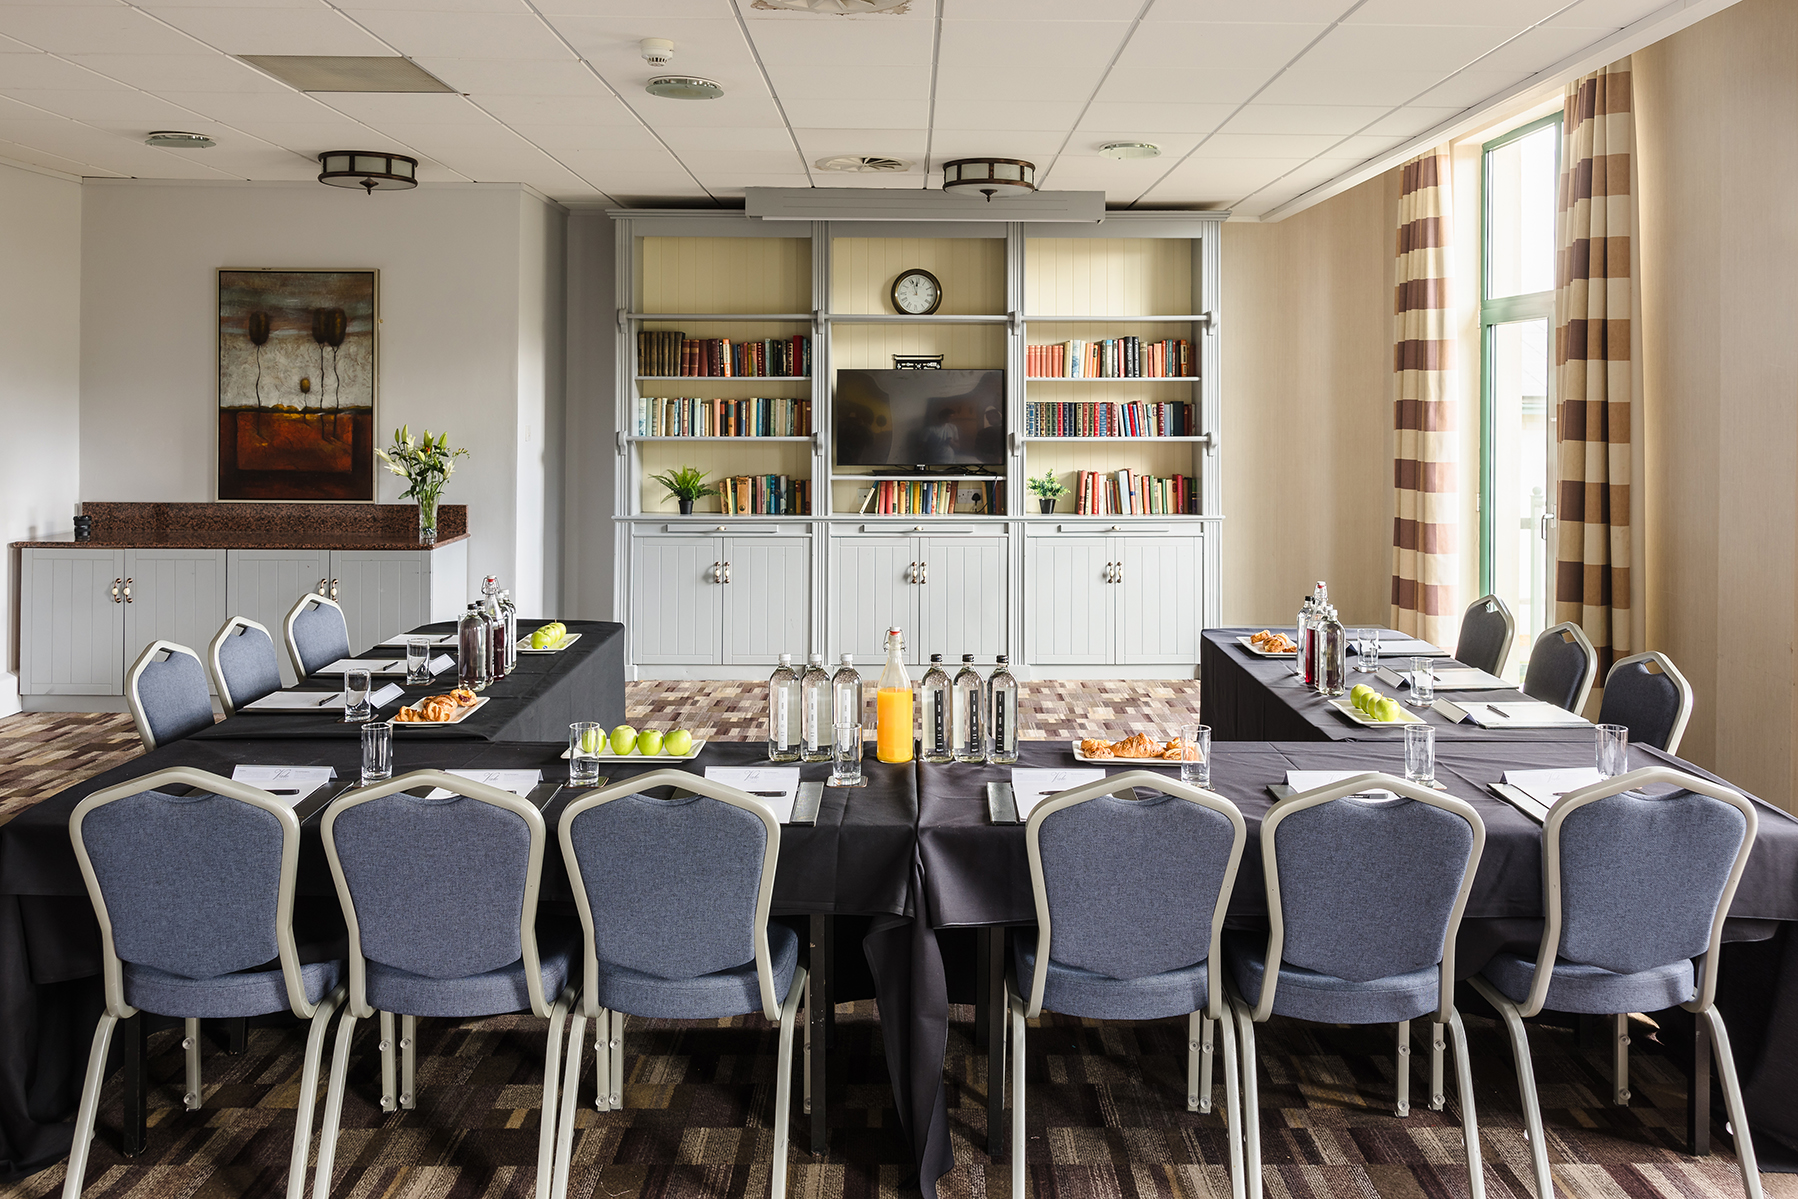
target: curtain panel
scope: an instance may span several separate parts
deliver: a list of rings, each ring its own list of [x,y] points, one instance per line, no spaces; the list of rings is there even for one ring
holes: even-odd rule
[[[1395,512],[1391,601],[1392,627],[1437,644],[1454,644],[1458,629],[1459,536],[1455,336],[1453,325],[1450,156],[1440,148],[1403,164],[1398,208],[1395,271]]]

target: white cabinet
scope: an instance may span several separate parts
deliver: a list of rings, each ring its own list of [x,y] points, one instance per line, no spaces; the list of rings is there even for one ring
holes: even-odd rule
[[[111,549],[85,548],[21,549],[20,588],[20,691],[28,695],[98,696],[122,694],[124,663],[122,653],[125,620],[123,551]]]
[[[1115,578],[1119,663],[1144,665],[1197,663],[1199,654],[1201,582],[1200,538],[1187,536],[1123,537],[1117,539]]]
[[[351,646],[356,649],[370,646],[424,622],[416,617],[425,612],[425,552],[332,551],[332,594],[344,611]]]
[[[1025,569],[1028,660],[1034,664],[1108,664],[1114,660],[1115,628],[1112,618],[1115,592],[1111,583],[1111,539],[1101,537],[1067,536],[1031,538],[1027,542]]]
[[[226,620],[227,580],[227,551],[195,549],[129,549],[122,552],[123,567],[130,589],[125,606],[122,661],[129,666],[150,643],[160,639],[191,647],[204,658],[206,647]]]
[[[782,653],[792,653],[800,662],[808,650],[810,637],[810,537],[783,537],[729,537],[723,539],[724,584],[720,588],[724,610],[724,662],[735,664],[770,663]]]
[[[832,559],[828,581],[829,617],[828,662],[835,663],[844,652],[852,654],[859,664],[883,660],[886,630],[896,625],[907,631],[908,661],[919,662],[917,631],[917,551],[914,538],[878,536],[832,537]]]
[[[631,650],[634,662],[676,665],[748,665],[772,663],[782,652],[801,660],[808,651],[811,607],[810,537],[802,534],[717,536],[678,533],[633,537]]]
[[[632,615],[637,619],[630,631],[633,659],[640,662],[715,664],[721,661],[722,559],[721,539],[675,536],[636,538],[634,544]]]
[[[863,663],[883,661],[886,630],[895,626],[905,629],[908,664],[919,665],[938,652],[952,663],[968,652],[984,663],[1007,651],[1008,543],[1004,536],[854,534],[832,537],[829,638],[831,659],[847,651]]]
[[[1186,532],[1164,536],[1059,533],[1033,530],[1025,545],[1027,656],[1034,665],[1188,665],[1198,661],[1203,571],[1204,533]]]
[[[328,594],[331,575],[330,551],[322,550],[275,550],[247,549],[227,551],[227,613],[256,621],[268,629],[277,646],[283,686],[292,686],[296,680],[282,643],[284,618],[303,593]]]

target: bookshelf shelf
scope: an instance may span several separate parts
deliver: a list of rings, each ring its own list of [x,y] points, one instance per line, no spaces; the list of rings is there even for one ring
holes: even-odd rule
[[[1161,315],[1053,315],[1025,314],[1021,319],[1026,322],[1055,323],[1197,323],[1209,325],[1213,319],[1211,314]]]
[[[629,443],[712,442],[740,444],[747,443],[806,443],[813,439],[809,436],[655,436],[639,436],[633,435],[626,438]]]
[[[1034,443],[1078,443],[1082,444],[1103,443],[1126,444],[1179,443],[1210,443],[1210,435],[1186,436],[1076,436],[1026,436],[1023,440]]]
[[[820,318],[827,323],[865,325],[892,324],[1009,324],[1013,318],[1008,314],[933,314],[929,315],[825,313]]]
[[[833,482],[856,482],[860,483],[889,482],[1004,482],[1004,476],[991,474],[919,474],[911,475],[833,474],[828,477]]]
[[[626,314],[626,319],[638,321],[739,322],[802,322],[811,323],[814,319],[814,313],[739,313],[631,312]]]
[[[731,383],[788,382],[811,382],[811,376],[686,376],[638,375],[634,377],[637,381],[674,382],[703,382],[708,384]]]
[[[1176,383],[1192,384],[1200,382],[1199,376],[1108,376],[1086,377],[1050,376],[1029,376],[1023,381],[1030,383]]]

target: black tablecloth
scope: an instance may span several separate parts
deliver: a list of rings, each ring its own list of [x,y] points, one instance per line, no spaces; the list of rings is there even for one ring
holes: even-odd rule
[[[1305,689],[1292,671],[1291,659],[1261,658],[1246,651],[1236,638],[1259,632],[1259,628],[1211,628],[1202,633],[1200,663],[1202,720],[1213,729],[1213,741],[1389,741],[1395,744],[1402,742],[1402,724],[1373,728],[1357,725],[1330,707],[1329,700]],[[1588,726],[1521,730],[1482,729],[1472,723],[1452,723],[1433,709],[1419,713],[1438,729],[1438,740],[1501,741],[1563,741],[1591,743],[1592,733]],[[1438,687],[1436,696],[1450,700],[1477,698],[1503,702],[1529,699],[1517,690],[1455,692]],[[1389,694],[1393,690],[1371,674],[1354,670],[1355,657],[1350,655],[1350,685],[1363,681]],[[1408,669],[1408,659],[1383,656],[1382,662],[1395,669]],[[1450,658],[1437,659],[1441,666],[1460,666]]]
[[[568,632],[581,634],[580,641],[555,654],[520,654],[516,670],[482,692],[489,701],[454,726],[439,727],[396,725],[396,737],[403,743],[429,740],[566,741],[569,723],[592,720],[608,728],[625,722],[625,626],[613,622],[567,621]],[[340,709],[321,712],[242,712],[194,735],[198,738],[239,740],[359,738],[359,726],[342,723]],[[405,699],[383,707],[383,717],[428,695],[444,693],[456,685],[453,667],[428,685],[406,687],[402,677],[376,676],[375,687],[394,681],[406,689]],[[403,647],[381,646],[356,655],[362,657],[403,657]],[[422,634],[454,633],[454,623],[440,622],[410,630]],[[299,686],[301,690],[340,690],[315,679]],[[537,621],[520,621],[522,630],[535,628]],[[433,654],[455,651],[435,648]]]

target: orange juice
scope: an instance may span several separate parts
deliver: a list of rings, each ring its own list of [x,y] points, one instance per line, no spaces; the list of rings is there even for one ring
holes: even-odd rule
[[[882,688],[877,691],[877,759],[884,763],[905,763],[913,759],[913,692],[909,687],[901,688]]]

